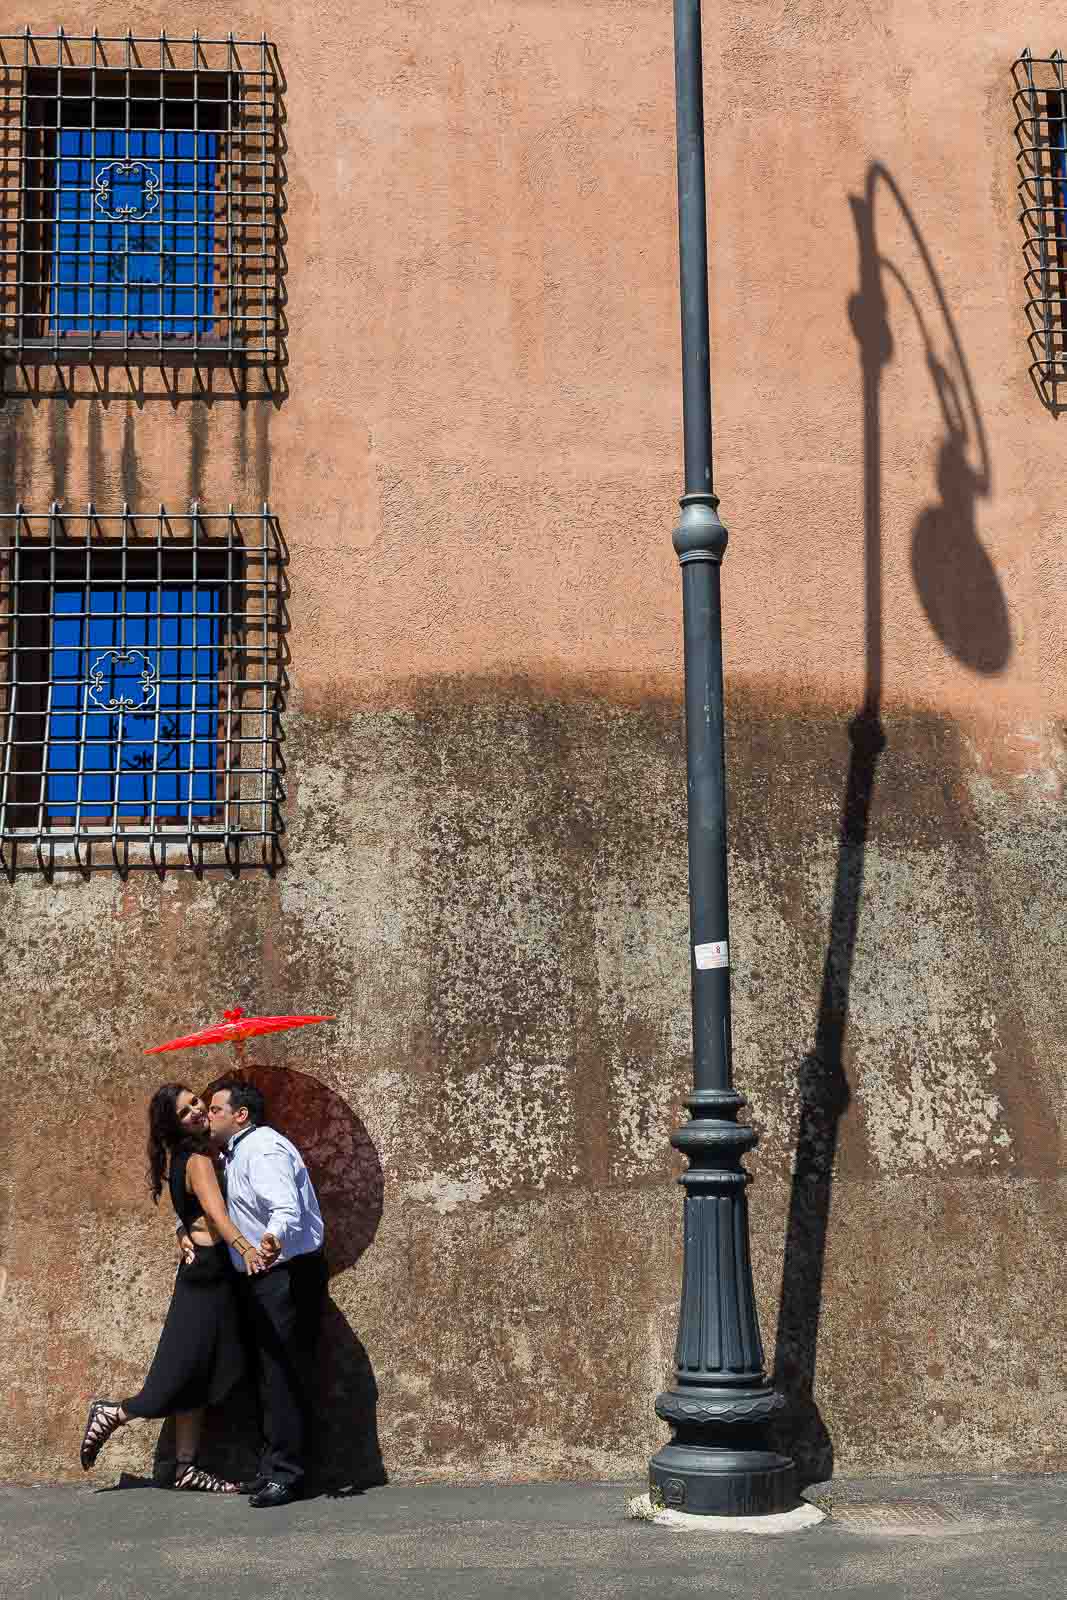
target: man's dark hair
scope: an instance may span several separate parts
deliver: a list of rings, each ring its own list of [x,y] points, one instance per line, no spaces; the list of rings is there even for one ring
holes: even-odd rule
[[[263,1094],[255,1085],[235,1076],[227,1076],[213,1081],[206,1092],[209,1100],[216,1092],[228,1092],[232,1109],[236,1112],[243,1107],[247,1109],[250,1123],[260,1125],[264,1123],[266,1116],[266,1103]]]

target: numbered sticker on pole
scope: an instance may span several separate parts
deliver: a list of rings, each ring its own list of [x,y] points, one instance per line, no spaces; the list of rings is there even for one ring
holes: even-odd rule
[[[694,946],[695,965],[698,970],[709,970],[725,968],[729,967],[729,956],[728,941],[721,941],[701,943]]]

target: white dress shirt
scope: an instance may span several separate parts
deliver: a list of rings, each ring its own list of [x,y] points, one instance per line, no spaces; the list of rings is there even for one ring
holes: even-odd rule
[[[320,1249],[325,1233],[316,1194],[301,1155],[291,1142],[271,1127],[259,1126],[232,1136],[225,1153],[226,1203],[229,1216],[247,1240],[257,1248],[266,1232],[274,1235],[281,1248],[280,1261]],[[238,1271],[245,1271],[241,1254],[231,1246],[231,1256]]]

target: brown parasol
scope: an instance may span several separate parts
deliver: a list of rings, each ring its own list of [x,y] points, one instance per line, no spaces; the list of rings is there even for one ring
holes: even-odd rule
[[[333,1016],[309,1015],[291,1015],[269,1016],[246,1015],[239,1006],[224,1012],[224,1021],[207,1027],[193,1033],[145,1050],[146,1055],[219,1043],[233,1043],[238,1063],[243,1064],[244,1045],[248,1038],[337,1019]]]

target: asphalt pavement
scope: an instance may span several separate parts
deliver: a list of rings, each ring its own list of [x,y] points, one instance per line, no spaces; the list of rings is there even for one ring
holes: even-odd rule
[[[316,1497],[275,1511],[253,1511],[243,1499],[173,1493],[137,1480],[40,1486],[0,1486],[0,1597],[4,1600],[168,1600],[210,1594],[220,1600],[346,1600],[365,1595],[390,1600],[637,1600],[728,1595],[734,1600],[899,1600],[1063,1600],[1067,1593],[1067,1477],[1045,1475],[836,1480],[807,1493],[830,1514],[817,1529],[781,1536],[678,1532],[627,1518],[627,1499],[645,1487],[642,1483],[392,1484],[343,1498]]]

